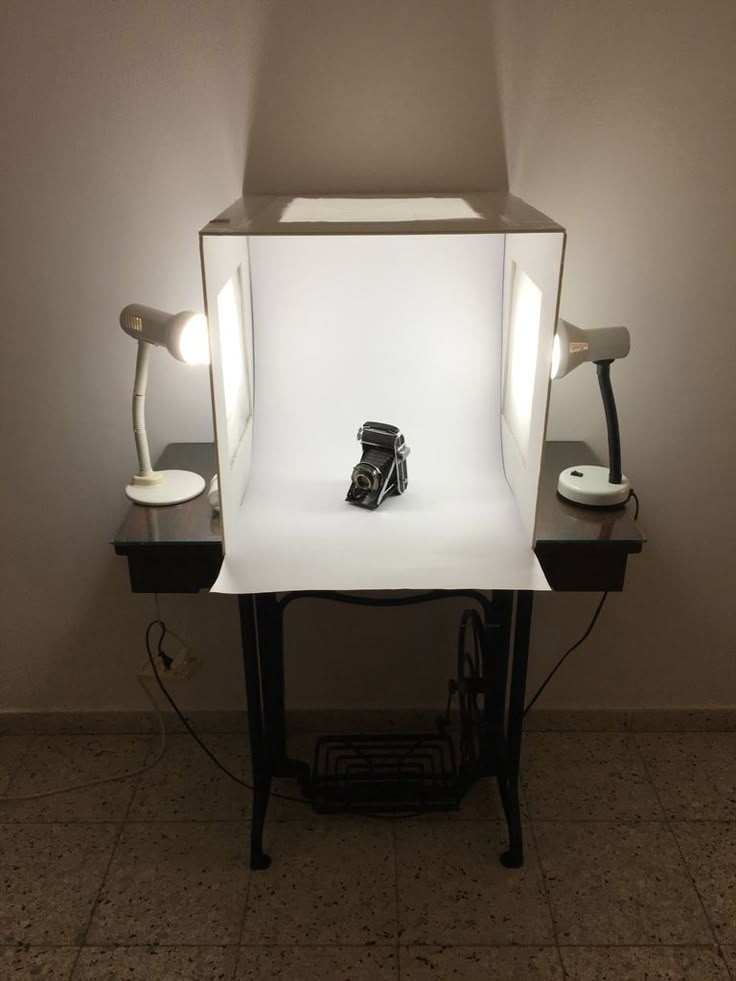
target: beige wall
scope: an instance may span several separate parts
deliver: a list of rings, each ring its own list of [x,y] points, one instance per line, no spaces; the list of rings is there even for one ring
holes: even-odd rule
[[[0,278],[3,342],[0,360],[4,473],[0,488],[1,611],[0,706],[7,708],[134,706],[141,699],[133,673],[142,659],[141,630],[153,609],[152,598],[130,596],[124,561],[115,558],[108,543],[125,510],[124,485],[136,463],[129,414],[136,349],[116,323],[120,308],[132,299],[170,310],[202,307],[197,228],[240,194],[247,141],[247,123],[263,28],[259,6],[243,0],[129,2],[5,3],[0,38],[0,96],[3,100],[0,203],[3,226]],[[189,370],[161,352],[152,359],[148,418],[153,452],[172,439],[211,439],[207,369]],[[219,691],[242,683],[238,663],[215,641],[210,672],[203,678],[201,698],[219,700]],[[198,597],[180,608],[196,622],[205,606]],[[217,612],[203,615],[217,636],[222,632]]]
[[[566,225],[570,233],[562,311],[585,326],[624,322],[632,329],[633,355],[615,368],[626,467],[642,497],[642,524],[652,541],[631,566],[627,592],[613,599],[593,639],[550,692],[546,705],[735,704],[733,579],[728,552],[734,541],[730,487],[736,468],[728,452],[734,417],[728,380],[735,353],[731,301],[734,219],[734,22],[731,3],[640,3],[420,0],[302,0],[59,4],[12,5],[3,22],[0,81],[3,115],[2,357],[0,364],[5,470],[0,495],[2,519],[0,709],[134,708],[141,704],[134,677],[153,600],[129,594],[125,566],[107,544],[126,506],[121,490],[135,462],[128,415],[135,349],[117,326],[117,311],[132,299],[171,309],[201,305],[196,231],[216,211],[247,190],[392,190],[502,186],[507,174],[513,190]],[[453,659],[455,614],[383,613],[373,616],[304,608],[291,621],[290,695],[297,704],[440,704]],[[205,670],[183,696],[191,707],[236,707],[243,701],[234,604],[228,597],[164,597],[163,613],[206,659]],[[161,356],[154,359],[148,423],[154,451],[172,440],[211,438],[206,375]],[[604,434],[594,375],[582,369],[553,388],[551,435],[585,438],[602,450]],[[584,626],[595,597],[557,596],[539,601],[532,667],[534,678]],[[387,645],[397,632],[405,638],[399,655]]]
[[[652,0],[624,3],[503,1],[495,5],[498,79],[511,189],[558,219],[569,230],[561,313],[580,325],[628,324],[632,337],[632,355],[613,369],[621,425],[624,465],[641,497],[641,524],[650,539],[643,554],[631,563],[626,593],[612,598],[595,634],[552,689],[547,705],[736,705],[736,607],[734,488],[736,325],[733,306],[734,260],[736,253],[736,6],[729,0]],[[554,385],[548,434],[557,438],[584,438],[603,452],[605,435],[594,372],[581,369]],[[534,677],[575,637],[594,605],[595,596],[542,598],[534,632]]]

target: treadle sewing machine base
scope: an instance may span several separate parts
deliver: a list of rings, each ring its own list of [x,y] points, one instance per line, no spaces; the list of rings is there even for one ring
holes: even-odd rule
[[[254,788],[251,830],[251,869],[267,869],[271,862],[263,847],[263,835],[272,777],[294,777],[317,813],[351,812],[395,815],[425,811],[457,810],[466,791],[478,777],[495,775],[508,827],[509,847],[500,860],[509,868],[523,865],[523,845],[518,790],[519,758],[532,594],[497,591],[490,596],[473,590],[445,590],[377,597],[320,591],[239,596]],[[299,599],[318,599],[380,608],[411,605],[461,597],[474,603],[461,617],[457,650],[457,677],[449,683],[450,700],[445,718],[438,720],[437,732],[323,736],[317,740],[312,767],[287,755],[285,728],[283,615],[290,604]],[[448,730],[451,699],[457,698],[459,717],[457,751]],[[511,650],[524,652],[514,663],[508,702],[506,693]],[[513,638],[511,627],[515,611]]]

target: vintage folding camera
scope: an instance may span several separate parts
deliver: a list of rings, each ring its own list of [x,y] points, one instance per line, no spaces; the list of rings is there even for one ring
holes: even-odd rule
[[[368,421],[358,430],[357,439],[362,445],[362,457],[352,471],[351,484],[346,499],[351,504],[368,509],[376,509],[386,497],[395,494],[402,494],[406,489],[408,481],[406,459],[410,451],[403,436],[396,426]]]

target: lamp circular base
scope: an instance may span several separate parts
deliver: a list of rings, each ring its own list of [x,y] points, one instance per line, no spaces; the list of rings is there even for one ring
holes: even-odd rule
[[[177,470],[156,471],[161,479],[155,484],[148,486],[137,485],[132,482],[126,486],[126,496],[136,503],[151,506],[165,506],[177,504],[190,500],[201,494],[205,487],[205,479],[193,472]]]
[[[561,472],[558,479],[558,493],[564,498],[575,503],[593,507],[610,507],[624,504],[629,497],[631,487],[629,479],[623,474],[620,485],[609,482],[609,469],[601,466],[583,465],[569,468]]]

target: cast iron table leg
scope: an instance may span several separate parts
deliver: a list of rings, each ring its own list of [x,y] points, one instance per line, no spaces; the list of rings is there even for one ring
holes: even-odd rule
[[[485,750],[487,762],[483,772],[488,775],[496,775],[502,797],[505,792],[503,777],[504,767],[506,704],[510,643],[511,616],[513,607],[513,593],[506,591],[494,591],[490,610],[491,618],[486,612],[486,659],[488,666],[483,675],[488,679],[485,695]]]
[[[253,783],[253,808],[250,839],[250,866],[253,871],[270,867],[271,859],[263,850],[263,831],[270,792],[272,772],[267,738],[264,726],[263,697],[261,677],[261,654],[256,613],[256,603],[254,595],[240,595],[239,599],[241,642],[245,676]]]
[[[519,794],[519,777],[522,735],[533,596],[532,591],[521,591],[517,594],[508,718],[505,753],[505,792],[503,799],[509,834],[509,848],[501,856],[501,863],[508,868],[520,868],[523,864],[523,841]]]
[[[303,793],[308,797],[310,772],[309,764],[288,757],[286,745],[285,686],[283,608],[273,593],[262,593],[255,597],[262,680],[264,723],[268,755],[271,762],[271,772],[274,777],[297,778]]]

